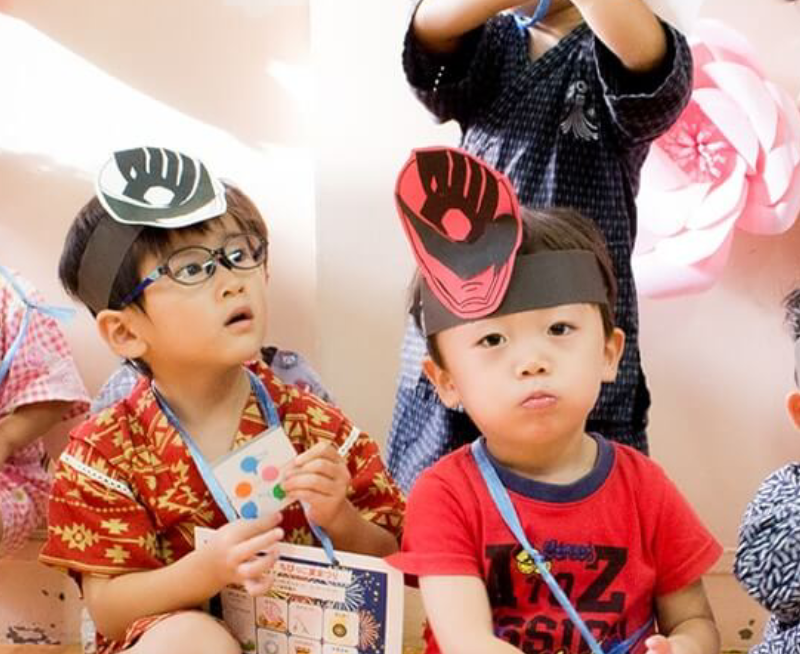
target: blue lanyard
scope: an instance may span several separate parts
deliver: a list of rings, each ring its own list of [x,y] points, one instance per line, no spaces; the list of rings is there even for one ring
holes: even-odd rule
[[[548,569],[542,556],[528,541],[508,493],[491,463],[486,452],[483,438],[478,438],[471,444],[471,450],[489,492],[503,520],[514,536],[534,561],[539,572],[553,595],[578,629],[591,650],[593,654],[605,654],[603,650]],[[624,654],[650,629],[653,623],[652,619],[627,638],[613,647],[607,654]]]
[[[226,493],[220,484],[210,465],[195,442],[184,428],[164,397],[151,384],[151,388],[161,409],[165,414],[171,425],[177,430],[188,449],[198,469],[202,478],[220,509],[229,521],[235,521],[238,516]],[[249,369],[245,369],[248,375],[251,387],[256,396],[262,415],[266,421],[268,426],[280,426],[280,420],[276,407],[260,378]],[[332,564],[339,565],[334,553],[332,541],[324,529],[308,520],[310,528],[322,546]]]
[[[4,277],[22,301],[25,307],[25,311],[18,332],[5,355],[0,363],[0,383],[1,385],[10,370],[14,357],[22,344],[33,317],[34,311],[39,311],[44,314],[59,320],[68,319],[74,315],[74,309],[38,304],[29,298],[10,272],[0,265],[0,276]]]
[[[514,14],[517,24],[521,29],[526,29],[533,26],[545,17],[549,8],[551,0],[540,0],[533,15],[531,16],[524,16],[514,12]]]

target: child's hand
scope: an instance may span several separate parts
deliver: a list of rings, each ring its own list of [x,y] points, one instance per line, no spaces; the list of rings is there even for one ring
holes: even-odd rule
[[[648,638],[645,642],[647,654],[673,654],[672,646],[668,639],[662,635],[655,635]]]
[[[662,635],[658,634],[650,637],[645,641],[646,650],[646,654],[683,654],[688,650],[678,642],[672,640]]]
[[[231,583],[242,584],[249,594],[254,596],[266,593],[272,585],[272,569],[278,557],[274,547],[284,536],[283,530],[278,526],[282,518],[281,512],[252,520],[238,520],[227,524],[217,531],[208,545],[196,552],[203,562],[206,572],[211,574],[220,588]]]
[[[346,494],[351,477],[344,460],[330,443],[317,443],[313,447],[299,455],[287,470],[283,482],[283,487],[290,499],[298,500],[305,505],[307,518],[327,531],[347,506]]]

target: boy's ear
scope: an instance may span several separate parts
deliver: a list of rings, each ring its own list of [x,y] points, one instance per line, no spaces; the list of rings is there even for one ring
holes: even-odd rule
[[[436,389],[440,399],[445,406],[452,409],[457,407],[460,401],[460,397],[458,392],[448,371],[438,365],[431,358],[424,358],[422,366],[425,374]]]
[[[800,429],[800,391],[795,389],[787,395],[786,404],[788,414],[794,425],[798,429]]]
[[[95,320],[99,334],[114,353],[125,359],[131,359],[141,358],[146,351],[147,347],[131,317],[130,312],[106,309],[98,313]]]
[[[620,360],[623,352],[625,341],[625,334],[621,329],[615,327],[610,336],[606,339],[604,347],[605,368],[602,380],[606,382],[611,382],[615,381]]]

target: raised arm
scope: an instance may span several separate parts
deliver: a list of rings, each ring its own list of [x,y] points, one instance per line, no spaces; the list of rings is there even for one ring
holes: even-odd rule
[[[448,53],[456,50],[462,36],[485,23],[488,19],[501,11],[516,6],[519,2],[504,0],[422,0],[416,10],[412,23],[412,28],[416,37],[422,46],[432,53]]]
[[[615,54],[626,68],[634,72],[645,72],[655,69],[662,63],[667,51],[666,35],[661,24],[655,15],[642,0],[611,1],[607,0],[573,0],[574,5],[578,8],[587,24],[608,49]]]

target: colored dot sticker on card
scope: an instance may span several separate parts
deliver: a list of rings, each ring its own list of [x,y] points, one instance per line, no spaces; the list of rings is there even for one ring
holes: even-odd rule
[[[243,471],[249,473],[255,473],[257,469],[258,465],[258,459],[252,456],[247,456],[241,460],[240,466]]]
[[[243,498],[247,497],[251,494],[252,490],[252,486],[249,482],[243,481],[236,485],[235,489],[235,493],[237,497]]]
[[[286,493],[280,484],[276,484],[273,489],[273,495],[276,499],[280,500],[285,499]]]
[[[242,517],[246,519],[254,519],[258,517],[258,509],[256,504],[253,501],[245,503],[241,508],[240,511]]]
[[[277,467],[273,466],[265,466],[261,472],[261,476],[264,481],[269,482],[275,481],[279,475],[279,471]]]

